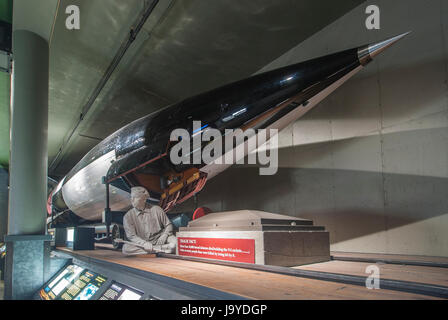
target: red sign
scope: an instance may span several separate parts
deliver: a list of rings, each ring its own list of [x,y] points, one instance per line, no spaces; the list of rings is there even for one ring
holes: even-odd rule
[[[222,260],[249,263],[255,263],[255,239],[233,239],[211,238],[192,238],[178,237],[178,249],[179,255]]]

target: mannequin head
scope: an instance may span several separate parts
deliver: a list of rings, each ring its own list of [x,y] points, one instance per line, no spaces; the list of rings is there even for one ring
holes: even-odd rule
[[[132,188],[131,189],[131,202],[133,207],[140,211],[146,208],[146,201],[149,197],[149,194],[147,190],[143,187],[134,187]]]

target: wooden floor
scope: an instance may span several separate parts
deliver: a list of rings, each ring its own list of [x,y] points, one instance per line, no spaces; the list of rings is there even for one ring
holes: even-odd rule
[[[306,299],[431,299],[437,298],[422,295],[381,289],[377,290],[370,290],[361,286],[342,284],[333,282],[309,279],[254,270],[197,262],[157,257],[127,257],[116,251],[103,249],[88,251],[76,251],[76,254],[95,258],[118,264],[159,274],[173,278],[231,293],[253,299],[295,299],[299,300]],[[440,270],[425,270],[426,267],[409,267],[386,265],[381,265],[381,276],[387,278],[430,283],[447,284],[448,278],[448,269]],[[366,263],[335,261],[299,267],[300,269],[359,275],[366,276],[365,271]],[[70,251],[64,247],[59,250]]]
[[[416,256],[418,255],[407,255],[385,254],[359,253],[339,252],[333,251],[332,250],[331,255],[336,258],[359,258],[377,260],[394,260],[416,262],[422,262],[439,263],[448,264],[448,258],[446,257]]]
[[[440,268],[416,266],[407,266],[391,264],[379,264],[375,264],[379,267],[380,273],[380,278],[385,279],[406,281],[429,284],[444,286],[448,287],[448,268]],[[330,261],[328,262],[320,263],[296,267],[293,268],[297,269],[335,273],[339,274],[363,276],[367,276],[366,269],[369,266],[373,263],[337,261]]]

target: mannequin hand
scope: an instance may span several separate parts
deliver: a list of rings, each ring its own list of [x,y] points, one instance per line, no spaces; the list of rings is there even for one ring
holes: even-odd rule
[[[157,245],[162,245],[166,243],[168,236],[167,234],[162,234],[156,242]]]
[[[153,246],[150,242],[146,242],[144,245],[144,250],[148,252],[152,252],[153,248]]]

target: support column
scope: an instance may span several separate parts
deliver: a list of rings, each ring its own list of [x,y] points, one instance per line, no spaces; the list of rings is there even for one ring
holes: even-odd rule
[[[14,30],[13,35],[13,58],[11,122],[10,186],[9,201],[8,236],[4,238],[7,245],[5,284],[5,299],[29,299],[43,283],[45,258],[48,249],[50,237],[45,235],[47,183],[47,145],[48,111],[49,65],[49,47],[47,41],[35,33],[25,30]]]
[[[8,207],[8,186],[9,182],[8,171],[0,166],[0,243],[3,242],[4,237],[7,233],[7,229]],[[4,259],[0,258],[0,270],[1,274],[0,276],[0,280],[4,280]]]

